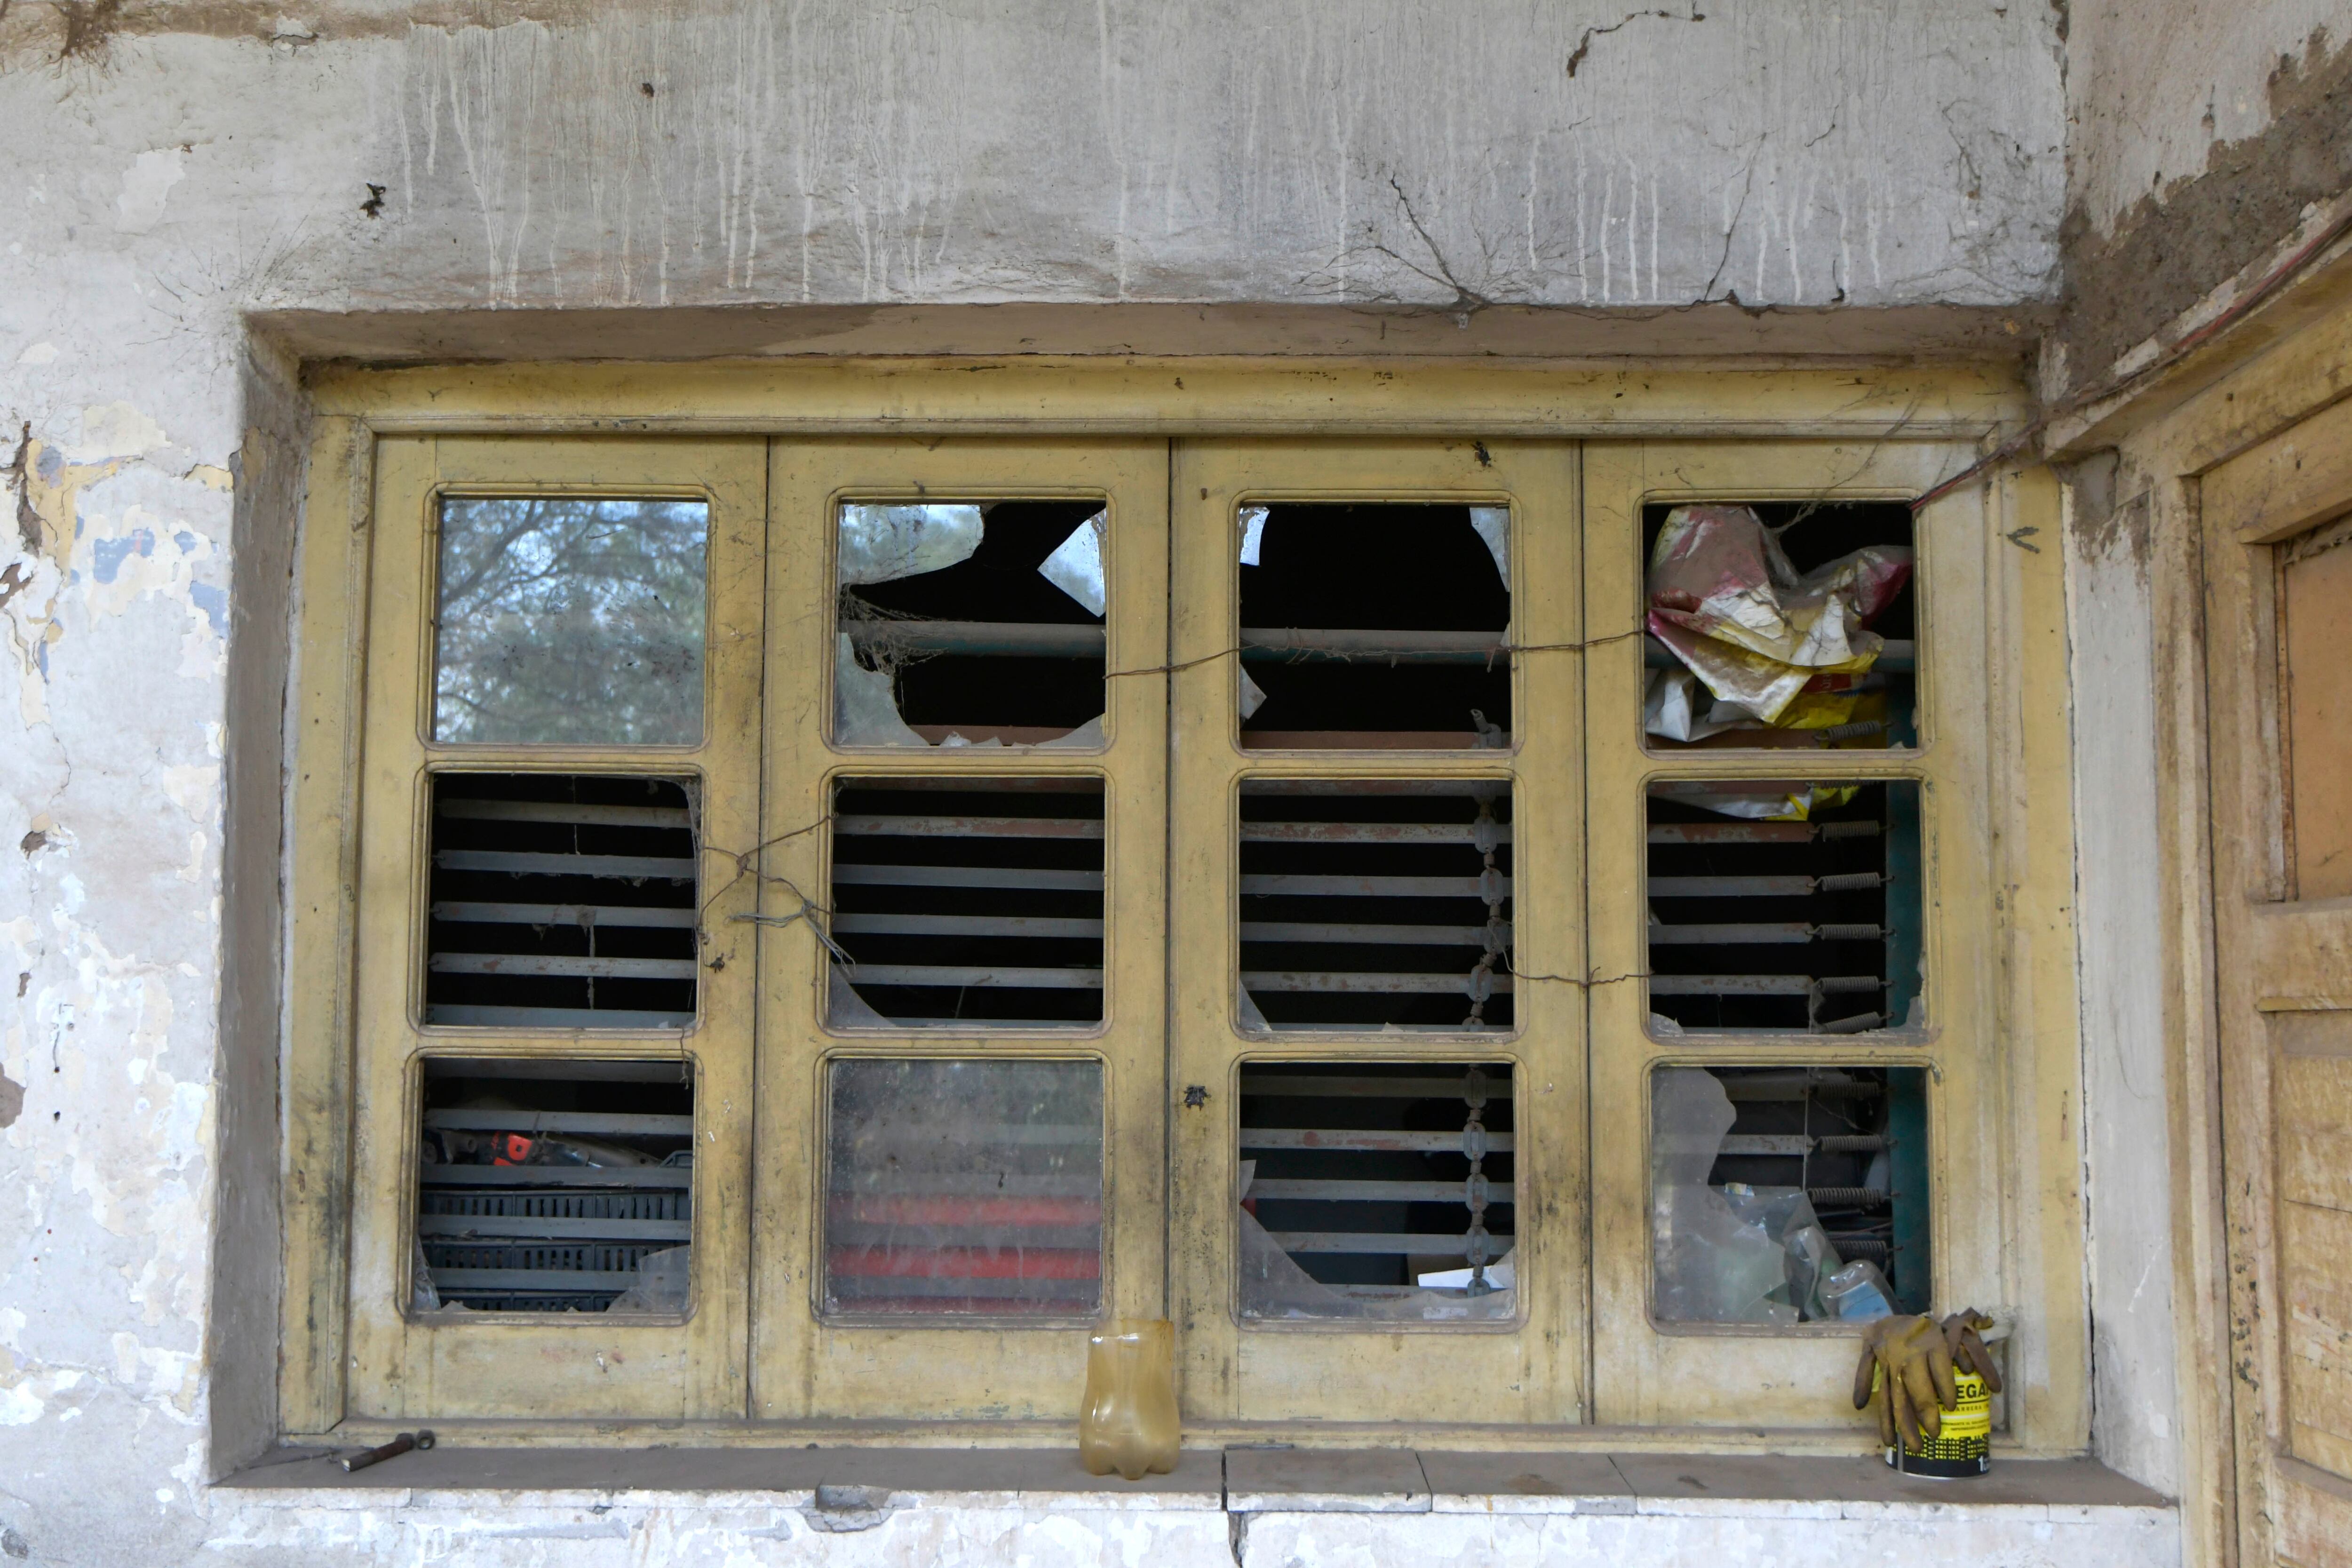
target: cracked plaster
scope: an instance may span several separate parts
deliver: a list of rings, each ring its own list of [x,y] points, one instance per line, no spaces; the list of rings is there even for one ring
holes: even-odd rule
[[[1722,0],[1700,22],[1625,21],[1622,4],[1249,3],[977,6],[921,1],[891,7],[684,3],[620,11],[485,5],[436,22],[426,9],[339,2],[289,14],[241,6],[0,5],[0,118],[12,147],[0,199],[0,414],[16,527],[0,539],[0,1070],[24,1095],[0,1149],[0,1542],[33,1563],[198,1562],[223,1525],[208,1498],[207,1262],[217,1213],[223,868],[234,473],[247,472],[246,311],[894,302],[1671,305],[1735,294],[1743,304],[2016,305],[2053,295],[2063,125],[2053,20],[2040,9],[1917,0]],[[291,1536],[238,1546],[249,1561],[359,1561],[395,1539],[361,1516],[310,1557]],[[447,1537],[399,1539],[402,1554],[431,1558]]]

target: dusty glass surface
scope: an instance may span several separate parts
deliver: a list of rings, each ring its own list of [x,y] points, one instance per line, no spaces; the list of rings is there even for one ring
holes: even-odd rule
[[[708,510],[703,501],[538,497],[445,500],[439,542],[434,738],[457,743],[693,744],[702,735]]]
[[[1100,1300],[1103,1113],[1101,1068],[1092,1061],[905,1059],[838,1060],[829,1070],[831,1109],[825,1235],[825,1307],[834,1313],[1090,1315]]]

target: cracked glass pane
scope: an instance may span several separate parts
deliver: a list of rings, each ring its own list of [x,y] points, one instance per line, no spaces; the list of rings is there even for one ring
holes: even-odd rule
[[[1927,1310],[1929,1301],[1928,1162],[1925,1069],[1855,1065],[1661,1067],[1651,1076],[1654,1315],[1661,1321],[1790,1325]]]
[[[702,734],[708,508],[699,500],[534,497],[444,500],[439,528],[434,739],[449,743],[692,745]]]
[[[1506,1321],[1517,1315],[1515,1247],[1517,1202],[1514,1074],[1508,1062],[1317,1061],[1244,1064],[1239,1074],[1239,1306],[1244,1318],[1469,1321]]]
[[[838,520],[835,741],[841,745],[955,748],[1015,746],[1100,747],[1104,742],[1108,510],[1100,500],[1008,500],[979,502],[844,503]]]

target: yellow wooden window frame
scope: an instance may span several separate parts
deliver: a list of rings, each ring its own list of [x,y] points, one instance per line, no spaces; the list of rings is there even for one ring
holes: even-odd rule
[[[748,930],[727,917],[751,909],[751,886],[730,881],[727,848],[754,844],[760,747],[756,705],[766,509],[765,445],[756,440],[523,440],[456,437],[386,439],[377,451],[363,780],[360,812],[354,1080],[361,1107],[352,1167],[350,1398],[353,1413],[389,1419],[480,1417],[528,1411],[553,1416],[707,1417],[740,1409],[745,1380],[752,992]],[[425,1321],[408,1308],[421,1061],[428,1055],[684,1059],[695,1074],[694,1275],[689,1312],[674,1321],[569,1321],[490,1311]],[[452,770],[693,776],[701,783],[703,930],[698,1017],[688,1030],[455,1026],[420,1022],[431,776]],[[448,497],[536,494],[694,498],[709,505],[704,736],[693,746],[441,743],[431,739],[433,595],[440,505]]]
[[[289,1433],[368,1433],[426,1415],[501,1416],[500,1430],[674,1442],[680,1421],[715,1440],[955,1432],[1024,1442],[1068,1424],[1083,1344],[1075,1331],[824,1323],[814,1296],[823,1063],[844,1056],[980,1053],[1099,1059],[1107,1068],[1106,1310],[1178,1318],[1188,1433],[1305,1439],[1341,1420],[1479,1447],[1621,1425],[1720,1425],[1723,1442],[1763,1427],[1846,1431],[1851,1415],[1793,1387],[1831,1387],[1851,1345],[1837,1334],[1662,1331],[1647,1320],[1643,1073],[1654,1061],[1730,1055],[1647,1039],[1634,988],[1591,983],[1638,970],[1639,799],[1644,778],[1748,768],[1734,753],[1664,760],[1639,744],[1639,508],[1643,499],[1918,494],[1958,469],[2025,405],[2006,374],[1968,367],[1627,374],[1539,366],[898,362],[684,368],[579,366],[323,374],[305,526],[295,782],[283,1421]],[[682,1323],[412,1325],[395,1310],[415,1055],[444,1046],[410,1014],[422,773],[442,760],[420,729],[425,509],[436,486],[708,494],[713,505],[710,733],[692,752],[530,753],[512,763],[751,778],[707,818],[706,889],[724,889],[709,928],[742,958],[707,978],[698,1029],[658,1043],[697,1062],[698,1132],[696,1310]],[[2008,1431],[2031,1452],[2076,1449],[2087,1419],[2074,1092],[2063,592],[2053,561],[2011,542],[2056,516],[2045,476],[2002,474],[1926,509],[1925,746],[1916,754],[1840,752],[1835,773],[1924,780],[1931,865],[1929,1038],[1743,1045],[1738,1060],[1933,1059],[1937,1284],[2024,1309]],[[1234,1075],[1242,1059],[1509,1058],[1539,1119],[1519,1158],[1546,1197],[1521,1209],[1522,1320],[1473,1328],[1242,1324],[1228,1282]],[[835,779],[937,772],[1101,776],[1112,813],[1106,1023],[1095,1030],[897,1037],[824,1027],[816,944],[724,919],[789,912],[785,882],[823,898],[830,851],[818,820]],[[1243,777],[1508,777],[1519,825],[1518,968],[1562,978],[1522,990],[1508,1037],[1288,1039],[1244,1034],[1234,1016],[1234,810]],[[830,741],[833,508],[843,496],[1099,495],[1113,503],[1109,741],[1101,752],[888,752]],[[1507,502],[1513,509],[1513,644],[1516,690],[1508,752],[1244,752],[1233,708],[1234,509],[1247,499],[1298,494]],[[656,1042],[601,1032],[514,1047],[642,1057]],[[1183,1083],[1211,1087],[1205,1108],[1176,1101]]]

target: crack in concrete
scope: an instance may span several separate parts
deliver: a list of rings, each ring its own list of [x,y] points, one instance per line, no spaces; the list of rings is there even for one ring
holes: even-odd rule
[[[1640,19],[1651,18],[1697,23],[1706,20],[1706,14],[1694,9],[1686,15],[1661,9],[1631,12],[1617,23],[1604,26],[1587,27],[1566,62],[1566,75],[1572,79],[1589,56],[1592,42],[1596,37],[1612,34]]]

